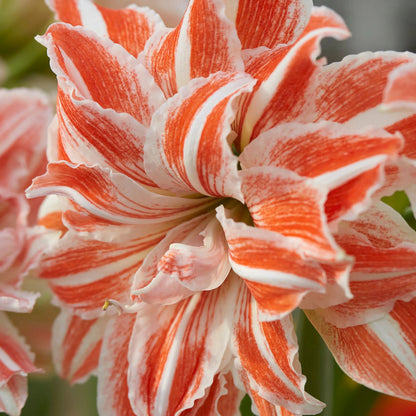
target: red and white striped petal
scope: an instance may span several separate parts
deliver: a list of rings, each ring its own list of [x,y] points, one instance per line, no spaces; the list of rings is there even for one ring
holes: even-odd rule
[[[155,186],[154,182],[149,179],[144,171],[143,160],[143,150],[147,129],[135,119],[126,113],[121,114],[111,109],[104,109],[93,101],[77,99],[74,89],[62,84],[58,92],[57,112],[58,116],[58,133],[57,142],[53,145],[60,148],[61,157],[73,163],[83,163],[87,165],[97,164],[103,167],[107,167],[125,175],[144,185]]]
[[[411,159],[415,164],[416,156],[416,115],[414,110],[410,110],[406,107],[404,110],[386,111],[387,114],[391,113],[396,115],[395,118],[399,121],[396,121],[386,127],[385,126],[386,131],[393,133],[399,132],[404,138],[404,147],[400,153]],[[411,113],[409,116],[409,111]]]
[[[399,190],[405,191],[411,204],[411,209],[412,207],[415,216],[416,212],[416,164],[411,160],[406,157],[400,157],[398,160],[388,164],[385,169],[385,181],[383,187],[377,192],[376,197],[388,196]]]
[[[312,1],[308,0],[286,0],[282,1],[270,0],[259,2],[247,0],[241,0],[237,1],[225,0],[227,15],[236,27],[239,38],[243,49],[250,49],[264,46],[268,48],[273,48],[281,44],[291,44],[299,37],[307,24],[310,17],[312,6]]]
[[[81,27],[73,27],[67,24],[56,23],[50,26],[46,34],[38,39],[48,50],[48,54],[51,60],[51,67],[58,77],[60,83],[67,82],[75,87],[77,99],[82,98],[94,101],[103,108],[110,108],[120,113],[124,112],[129,114],[145,126],[149,125],[153,113],[164,101],[163,95],[146,69],[133,57],[120,46]]]
[[[0,189],[0,273],[7,271],[17,259],[23,248],[25,243],[28,211],[28,205],[22,196],[6,189]]]
[[[341,368],[352,378],[359,383],[379,391],[409,400],[415,400],[416,394],[416,358],[415,354],[416,346],[415,328],[416,306],[416,299],[409,302],[398,301],[392,311],[382,318],[363,325],[342,328],[338,328],[325,321],[324,317],[316,312],[307,312],[308,316],[327,344]]]
[[[308,395],[303,389],[307,379],[299,372],[300,366],[297,356],[298,350],[296,337],[291,318],[287,317],[280,320],[265,322],[259,321],[259,313],[257,304],[247,289],[242,286],[239,295],[235,316],[235,323],[232,344],[236,358],[235,365],[237,373],[256,403],[256,398],[259,398],[258,403],[269,409],[270,413],[262,413],[260,408],[260,414],[276,414],[271,411],[275,406],[282,406],[295,413],[304,414],[316,414],[322,410],[323,404]],[[264,399],[270,403],[265,403],[260,399]]]
[[[243,101],[238,118],[238,124],[237,129],[240,136],[239,148],[243,150],[246,145],[261,133],[281,123],[290,121],[308,116],[307,110],[310,105],[311,93],[307,91],[315,84],[314,80],[318,69],[322,63],[316,59],[320,52],[319,42],[323,38],[329,36],[341,39],[348,37],[349,32],[341,18],[329,9],[325,8],[315,8],[310,23],[302,35],[293,46],[283,45],[272,50],[267,50],[252,56],[246,63],[246,71],[258,80],[253,92],[248,98]]]
[[[400,137],[387,133],[381,129],[368,128],[359,130],[336,123],[322,121],[312,124],[288,123],[276,127],[262,134],[246,147],[240,157],[241,164],[243,169],[255,166],[274,166],[288,169],[304,177],[315,178],[316,182],[330,189],[325,209],[329,220],[351,217],[355,216],[370,202],[369,197],[381,183],[381,164],[385,163],[387,159],[396,156],[401,149],[402,141]]]
[[[167,101],[155,114],[152,121],[152,134],[147,137],[144,152],[145,166],[148,176],[162,188],[178,193],[193,193],[198,192],[206,195],[231,197],[242,200],[237,169],[238,161],[231,148],[231,143],[235,137],[230,126],[235,117],[236,101],[242,94],[251,90],[254,81],[249,75],[242,73],[220,73],[212,74],[209,78],[193,80],[176,95]]]
[[[391,72],[387,86],[384,92],[383,106],[388,114],[393,113],[396,117],[397,121],[387,126],[386,130],[393,132],[399,131],[405,139],[405,145],[402,154],[414,161],[416,158],[416,70],[416,61],[411,62],[400,66]]]
[[[0,412],[4,412],[11,416],[19,416],[28,396],[28,390],[27,381],[26,377],[18,375],[14,375],[4,386],[0,386]]]
[[[231,373],[218,373],[215,376],[211,385],[203,398],[196,400],[193,407],[182,412],[180,416],[205,416],[209,415],[216,416],[240,416],[239,406],[244,395],[242,391],[235,387]]]
[[[347,122],[354,126],[372,125],[376,127],[385,127],[402,118],[403,114],[381,111],[379,107],[383,100],[383,94],[388,82],[389,74],[397,67],[414,59],[412,55],[408,53],[384,52],[367,52],[357,55],[352,55],[345,58],[340,62],[330,64],[322,67],[314,87],[316,98],[314,121],[323,119],[343,123]]]
[[[101,314],[103,304],[106,299],[115,299],[122,304],[130,304],[130,299],[129,295],[134,275],[141,265],[148,251],[163,238],[164,233],[157,229],[147,235],[141,233],[140,227],[135,227],[137,236],[133,238],[120,238],[113,241],[100,241],[94,234],[84,237],[69,230],[43,257],[39,272],[40,277],[48,279],[52,290],[58,303],[75,310],[85,318],[94,318]]]
[[[132,55],[137,56],[144,48],[146,42],[156,29],[164,26],[158,14],[147,8],[140,8],[134,5],[128,7],[120,10],[115,10],[96,5],[91,0],[45,0],[48,5],[55,13],[57,19],[75,26],[81,25],[90,30],[95,31],[99,36],[109,37],[112,41],[121,45]]]
[[[38,91],[25,89],[16,89],[10,90],[0,89],[0,187],[16,192],[22,192],[29,185],[32,178],[37,172],[41,164],[46,162],[44,154],[45,150],[47,126],[51,119],[51,112],[45,95]]]
[[[303,178],[290,171],[271,166],[242,169],[241,175],[243,180],[242,187],[245,202],[249,210],[255,226],[264,229],[276,232],[299,242],[302,250],[306,256],[322,261],[332,261],[340,259],[344,254],[336,244],[328,229],[324,212],[324,206],[328,190],[324,187],[318,187],[317,183],[312,180]]]
[[[393,108],[403,106],[412,108],[416,111],[416,61],[400,66],[391,73],[384,94],[383,103],[389,107],[392,106]]]
[[[168,27],[175,27],[180,21],[185,11],[188,4],[189,0],[177,0],[174,2],[168,2],[165,0],[136,0],[135,3],[140,6],[145,6],[149,7],[157,12],[162,18]],[[108,4],[113,5],[112,0],[103,0],[100,2],[103,4]],[[129,0],[124,0],[125,5],[129,3]]]
[[[219,71],[230,72],[243,71],[244,67],[241,55],[241,46],[234,27],[225,14],[225,8],[222,0],[191,0],[179,25],[173,30],[158,31],[145,47],[145,57],[146,65],[158,84],[162,89],[167,97],[175,94],[181,86],[188,84],[191,79],[208,76]]]
[[[135,276],[132,293],[147,303],[171,304],[190,296],[196,292],[215,289],[223,283],[230,270],[230,265],[228,259],[228,247],[221,227],[213,213],[194,218],[177,226],[167,233],[166,237],[147,255],[141,267]]]
[[[54,321],[52,333],[52,351],[55,370],[59,376],[68,380],[71,384],[83,382],[92,374],[96,371],[101,348],[103,335],[107,319],[103,318],[90,320],[83,319],[65,309],[61,309],[60,315]]]
[[[128,384],[127,376],[129,364],[128,360],[129,344],[136,317],[136,314],[125,314],[113,318],[107,325],[100,356],[98,370],[97,401],[97,406],[100,416],[136,416],[144,413],[134,413],[129,399],[132,389]]]
[[[253,413],[258,415],[277,416],[299,416],[299,414],[295,414],[289,411],[285,408],[280,406],[276,406],[272,404],[258,395],[257,393],[251,392],[251,398],[254,403],[252,405],[252,409]]]
[[[39,293],[35,293],[18,290],[8,285],[0,284],[0,310],[3,311],[23,313],[31,312],[37,299],[40,295]]]
[[[232,215],[221,206],[217,210],[217,217],[223,227],[229,247],[229,257],[231,266],[235,272],[244,279],[253,296],[258,303],[260,319],[269,321],[281,318],[285,316],[298,306],[302,298],[309,292],[323,292],[326,280],[324,271],[317,262],[305,258],[299,242],[275,232],[249,226],[242,222],[236,222],[228,217]]]
[[[48,172],[44,175],[35,179],[26,193],[30,198],[52,194],[65,196],[91,213],[103,219],[123,224],[144,224],[150,220],[155,224],[169,221],[194,214],[207,208],[215,202],[206,198],[184,198],[160,194],[151,191],[124,175],[112,172],[108,169],[102,169],[97,166],[89,167],[81,164],[76,166],[72,165],[67,162],[57,162],[48,164]]]
[[[25,343],[7,317],[6,313],[0,312],[1,319],[0,324],[1,337],[0,338],[0,386],[4,386],[14,375],[20,375],[25,376],[28,374],[37,370],[33,363],[34,357],[29,348]]]
[[[136,413],[145,416],[178,415],[195,404],[196,400],[203,398],[212,384],[216,374],[221,371],[220,367],[230,339],[232,327],[232,312],[235,305],[239,281],[235,278],[229,278],[219,289],[207,292],[202,292],[174,305],[168,306],[159,306],[142,304],[143,308],[137,313],[137,319],[131,340],[128,359],[130,364],[128,372],[131,404]]]
[[[337,262],[326,264],[321,264],[322,269],[325,271],[326,277],[325,293],[308,293],[302,300],[300,304],[300,308],[305,309],[309,309],[326,308],[333,305],[337,305],[348,301],[353,297],[349,285],[351,269],[352,269],[354,258],[349,256],[342,260]]]
[[[416,296],[416,232],[408,226],[404,219],[395,211],[384,203],[379,202],[359,217],[356,221],[349,223],[341,223],[336,239],[345,250],[355,258],[354,266],[350,275],[350,288],[354,297],[349,301],[329,308],[322,312],[326,320],[339,327],[364,324],[381,316],[386,313],[390,312],[397,300],[408,301]]]

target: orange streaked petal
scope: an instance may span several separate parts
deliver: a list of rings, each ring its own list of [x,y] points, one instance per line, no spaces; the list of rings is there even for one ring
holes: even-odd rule
[[[170,414],[178,414],[194,405],[195,401],[205,396],[206,390],[212,383],[214,376],[218,373],[231,336],[232,312],[236,300],[238,279],[229,279],[218,289],[207,292],[202,292],[172,306],[141,305],[142,309],[138,314],[130,345],[129,358],[130,365],[129,374],[130,397],[134,411],[144,416],[160,416]]]
[[[242,391],[235,387],[231,373],[219,373],[214,376],[213,382],[203,398],[196,400],[193,407],[182,412],[181,415],[186,416],[205,416],[210,415],[227,416],[240,415],[239,407],[244,394]]]
[[[280,1],[270,0],[259,2],[245,0],[241,0],[234,2],[227,0],[226,3],[228,17],[234,22],[243,49],[249,49],[264,46],[268,48],[273,48],[281,44],[289,44],[294,42],[302,32],[306,25],[309,19],[312,7],[312,1],[308,0],[288,0]]]
[[[114,318],[107,324],[99,361],[98,372],[97,399],[97,408],[100,416],[135,416],[138,414],[133,411],[129,398],[128,373],[129,369],[128,354],[130,340],[136,318],[135,314],[124,314]]]
[[[144,48],[146,42],[157,28],[163,26],[161,19],[156,13],[147,8],[142,8],[132,5],[123,9],[115,10],[96,5],[90,0],[47,0],[46,2],[55,13],[57,19],[75,26],[81,25],[88,29],[92,30],[102,36],[109,37],[112,41],[121,45],[132,55],[137,56]]]
[[[360,54],[348,56],[341,61],[322,67],[314,87],[316,94],[315,120],[324,119],[343,123],[348,121],[352,124],[365,123],[380,127],[386,126],[390,119],[388,113],[379,110],[378,106],[382,103],[384,90],[388,82],[389,74],[397,67],[411,60],[411,54],[391,52],[365,52]],[[378,120],[378,124],[373,122]]]
[[[402,146],[402,141],[400,137],[390,134],[379,128],[358,129],[336,123],[322,121],[315,123],[291,123],[283,124],[263,133],[246,147],[240,157],[243,169],[254,166],[275,166],[291,170],[304,177],[314,178],[319,185],[327,187],[330,191],[324,207],[329,221],[337,220],[354,217],[370,203],[370,196],[381,184],[382,178],[381,165],[398,154]]]
[[[298,348],[291,318],[287,317],[280,320],[265,322],[259,321],[257,304],[247,289],[243,288],[240,291],[235,316],[235,323],[233,337],[233,347],[236,358],[235,365],[239,376],[256,404],[271,411],[275,406],[281,406],[297,414],[313,414],[318,413],[323,404],[308,395],[303,389],[307,379],[298,372],[299,364],[297,356]],[[272,412],[264,414],[277,414]]]
[[[61,312],[54,322],[52,336],[52,350],[55,369],[58,375],[66,379],[71,383],[82,383],[96,370],[100,353],[106,320],[105,318],[88,320],[83,319],[65,309],[61,309]]]
[[[123,174],[144,185],[155,186],[154,182],[149,179],[144,171],[143,150],[147,129],[134,118],[125,113],[120,114],[111,109],[103,109],[94,101],[83,99],[77,99],[73,90],[64,85],[58,90],[57,112],[58,116],[58,138],[60,146],[65,155],[65,159],[73,163],[83,163],[89,165],[98,164],[102,167],[106,167]]]
[[[155,114],[152,121],[152,133],[146,140],[144,157],[146,171],[150,178],[162,188],[178,193],[193,193],[198,192],[206,195],[234,197],[241,200],[240,182],[237,169],[237,158],[231,150],[231,143],[235,136],[231,128],[235,115],[235,102],[242,94],[251,90],[254,81],[249,75],[242,73],[227,73],[219,72],[207,78],[193,80],[176,95],[167,101]]]
[[[234,27],[226,17],[223,2],[216,0],[191,0],[179,25],[173,30],[160,31],[158,36],[153,37],[146,46],[145,53],[146,65],[167,97],[175,94],[181,86],[185,85],[192,79],[200,77],[207,77],[211,74],[221,71],[227,72],[242,71],[244,67],[241,56],[241,46]]]
[[[402,65],[396,68],[390,75],[387,86],[384,92],[384,96],[383,103],[387,105],[393,105],[396,107],[404,106],[416,109],[416,62],[410,62],[410,63]]]
[[[340,245],[355,258],[354,266],[350,275],[350,288],[353,295],[352,299],[345,303],[330,307],[323,312],[327,321],[340,327],[363,324],[380,317],[391,310],[397,300],[409,301],[416,296],[416,233],[398,213],[384,203],[379,202],[353,222],[341,223],[336,238]]]
[[[65,196],[73,201],[94,215],[110,221],[128,224],[144,224],[151,219],[153,223],[165,222],[196,213],[212,205],[213,201],[206,198],[191,199],[165,195],[153,192],[144,187],[122,174],[112,172],[108,169],[102,169],[97,166],[73,165],[67,162],[57,162],[48,164],[48,172],[44,175],[35,179],[27,192],[28,197],[35,197],[53,194]]]
[[[130,303],[129,294],[134,275],[141,265],[144,258],[149,250],[163,238],[164,233],[157,229],[152,231],[147,236],[138,226],[131,231],[136,233],[136,237],[132,238],[128,235],[111,241],[99,241],[99,233],[88,236],[81,236],[69,230],[43,257],[39,272],[40,277],[48,279],[52,290],[58,303],[65,306],[76,310],[88,319],[101,314],[103,304],[105,299],[115,299],[124,304]]]
[[[316,312],[308,311],[307,315],[319,332],[330,349],[341,368],[352,378],[359,383],[379,391],[409,400],[414,400],[416,396],[416,358],[415,354],[416,346],[415,327],[416,323],[415,319],[416,301],[414,300],[408,302],[398,301],[391,312],[378,320],[372,321],[367,324],[343,328],[339,328],[325,321],[324,317]]]
[[[324,217],[324,207],[327,191],[324,187],[318,188],[317,183],[309,179],[302,178],[290,171],[272,166],[268,167],[257,167],[241,170],[243,180],[242,189],[247,207],[248,207],[255,226],[264,229],[276,232],[299,241],[302,250],[306,256],[322,261],[335,261],[343,255],[330,233]]]
[[[280,318],[286,315],[296,308],[305,294],[309,292],[323,292],[325,283],[325,273],[318,263],[309,259],[305,258],[299,243],[295,240],[272,231],[252,227],[229,218],[230,212],[226,212],[222,206],[217,209],[217,216],[223,228],[229,247],[229,257],[231,266],[235,272],[245,280],[259,306],[260,316],[262,320],[272,320]]]
[[[314,10],[313,17],[310,24],[294,45],[282,45],[271,50],[263,50],[247,58],[246,71],[258,81],[253,91],[248,97],[243,99],[238,116],[237,130],[240,136],[239,146],[241,150],[261,133],[281,123],[304,118],[308,119],[310,109],[312,93],[309,92],[309,88],[316,89],[315,78],[321,63],[315,59],[320,52],[319,42],[323,37],[330,36],[340,39],[347,37],[349,33],[340,17],[327,8],[318,8]]]
[[[80,27],[73,27],[67,24],[57,23],[50,26],[46,34],[38,39],[48,50],[53,71],[57,74],[59,83],[68,83],[74,86],[76,97],[93,100],[103,108],[127,113],[146,126],[150,124],[152,114],[164,101],[163,94],[155,84],[153,78],[139,62],[118,45]]]

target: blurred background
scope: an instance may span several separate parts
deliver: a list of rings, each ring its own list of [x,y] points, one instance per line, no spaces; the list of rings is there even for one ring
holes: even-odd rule
[[[352,38],[339,42],[329,39],[322,41],[323,53],[330,62],[340,60],[346,55],[364,51],[391,50],[416,52],[416,0],[315,0],[315,5],[325,5],[337,11],[345,20],[352,33]],[[30,375],[29,380],[29,398],[21,415],[25,416],[96,416],[95,398],[96,392],[96,381],[93,377],[86,384],[71,387],[64,381],[53,375],[49,348],[50,326],[57,311],[50,303],[46,288],[37,286],[42,284],[30,279],[27,284],[34,290],[40,289],[45,293],[38,303],[31,317],[16,315],[12,317],[30,343],[37,356],[37,364],[48,371],[43,374]],[[52,100],[55,94],[55,79],[49,69],[49,62],[44,49],[33,39],[35,35],[44,33],[47,27],[53,20],[53,16],[42,0],[0,0],[0,84],[4,87],[28,86],[41,88],[49,92]],[[304,372],[308,376],[307,391],[324,401],[332,401],[332,410],[324,412],[323,416],[416,416],[416,404],[390,398],[364,388],[346,377],[333,361],[325,347],[300,312],[296,319],[301,344],[300,357]],[[136,0],[136,5],[151,4],[163,14],[163,3],[173,0]],[[109,7],[119,7],[135,2],[128,0],[102,0],[96,2]],[[241,408],[242,415],[251,415],[249,399],[245,398]],[[175,16],[165,16],[165,21],[172,27],[175,23]],[[183,7],[187,0],[177,0],[178,8]],[[301,348],[307,342],[308,349]]]

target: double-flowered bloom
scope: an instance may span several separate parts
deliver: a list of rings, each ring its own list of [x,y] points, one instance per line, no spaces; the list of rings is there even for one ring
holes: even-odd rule
[[[35,180],[29,191],[30,197],[47,196],[39,222],[56,233],[56,244],[44,255],[39,274],[48,280],[62,312],[54,326],[54,360],[59,373],[76,383],[97,372],[99,415],[236,415],[243,392],[247,391],[260,415],[317,414],[323,405],[303,391],[305,382],[297,358],[297,344],[290,313],[297,307],[303,308],[345,371],[361,383],[399,397],[416,399],[415,315],[416,277],[416,236],[402,217],[379,199],[401,188],[414,200],[416,107],[415,56],[407,53],[363,53],[329,65],[320,57],[320,39],[330,36],[340,40],[350,35],[342,19],[326,7],[313,7],[310,0],[191,0],[178,27],[169,30],[153,10],[133,6],[117,11],[97,6],[88,0],[50,0],[60,22],[52,25],[40,40],[47,48],[58,82],[57,115],[49,131],[48,172]],[[102,313],[103,302],[115,306]]]
[[[32,310],[38,294],[21,290],[23,279],[36,264],[46,244],[43,232],[36,224],[39,201],[28,203],[23,192],[30,184],[32,179],[44,171],[46,163],[45,151],[47,127],[51,120],[51,112],[46,98],[40,92],[22,89],[10,90],[0,89],[0,96],[0,412],[5,412],[11,415],[19,415],[27,396],[27,387],[26,374],[36,371],[31,350],[11,322],[6,312],[28,313]]]

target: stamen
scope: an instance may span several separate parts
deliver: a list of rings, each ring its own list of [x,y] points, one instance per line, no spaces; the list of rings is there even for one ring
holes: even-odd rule
[[[106,299],[102,308],[105,312],[107,310],[109,306],[114,306],[118,311],[119,316],[125,312],[124,308],[121,304],[121,303],[115,300],[111,299]]]

